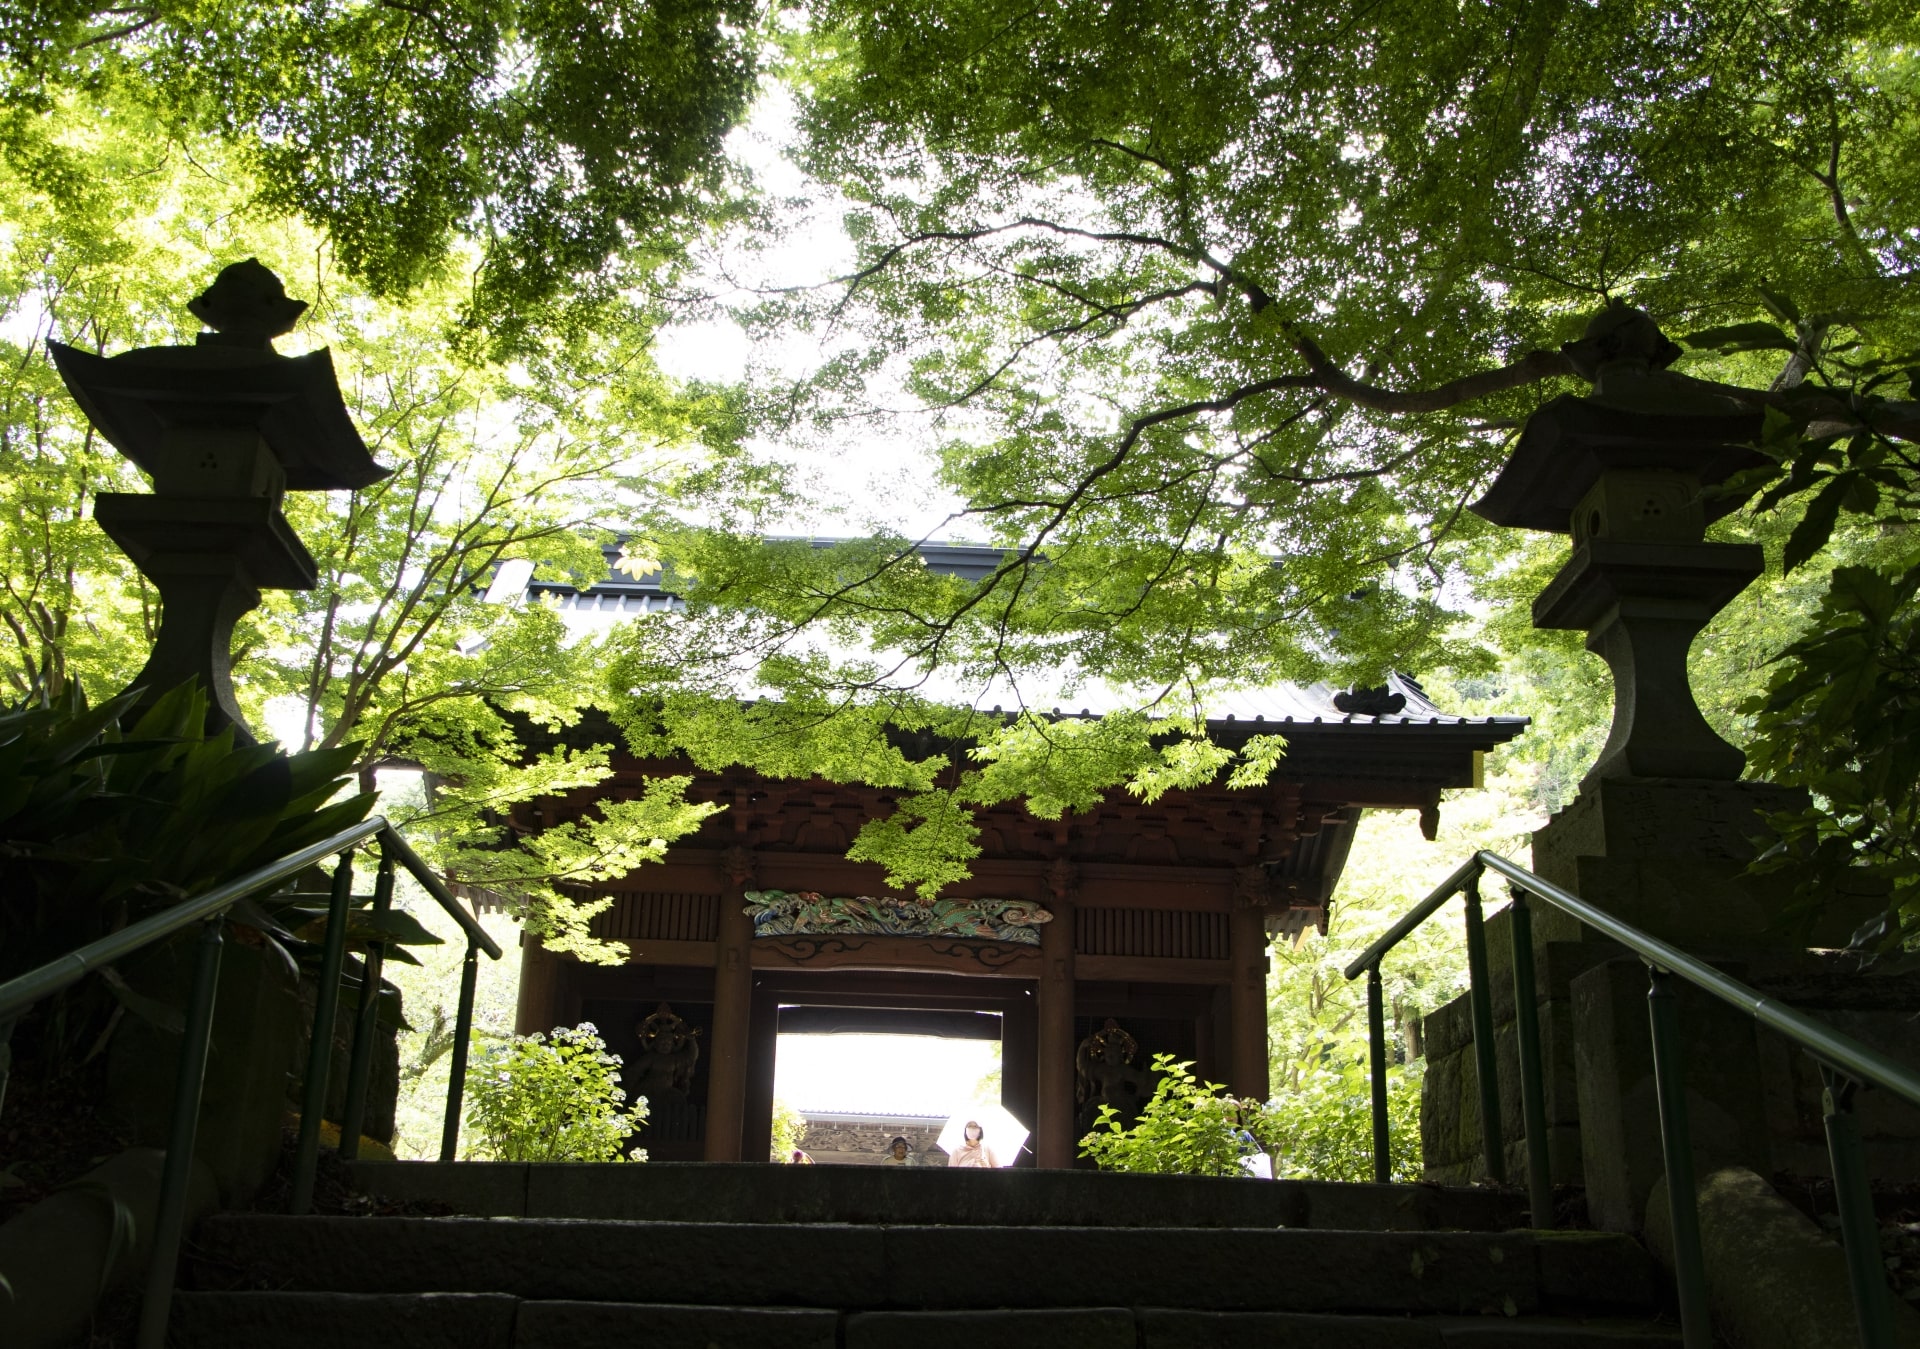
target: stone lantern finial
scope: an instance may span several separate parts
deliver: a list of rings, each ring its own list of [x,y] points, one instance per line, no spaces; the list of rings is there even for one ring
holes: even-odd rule
[[[1682,355],[1684,350],[1670,340],[1645,311],[1615,302],[1592,317],[1582,338],[1560,348],[1582,378],[1598,385],[1603,369],[1617,364],[1641,371],[1664,370]]]
[[[253,257],[225,267],[207,289],[186,303],[189,311],[215,332],[200,335],[199,342],[272,349],[271,339],[289,333],[309,306],[306,301],[289,298],[279,277]]]

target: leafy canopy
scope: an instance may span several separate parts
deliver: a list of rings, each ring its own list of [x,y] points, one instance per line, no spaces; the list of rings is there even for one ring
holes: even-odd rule
[[[183,144],[210,132],[238,151],[255,177],[252,205],[298,218],[326,233],[345,272],[382,297],[400,297],[447,270],[474,270],[468,320],[515,340],[566,310],[590,313],[679,252],[688,227],[721,213],[728,195],[722,141],[754,90],[756,6],[749,0],[469,0],[429,5],[397,0],[243,0],[215,5],[169,0],[129,7],[106,0],[67,0],[54,4],[8,7],[0,28],[0,153],[55,199],[87,193],[87,170],[57,115],[107,89],[153,111]]]
[[[1785,340],[1806,361],[1840,338],[1889,351],[1920,348],[1915,298],[1915,18],[1906,5],[1416,5],[920,2],[840,0],[818,6],[786,69],[803,96],[800,159],[822,188],[841,194],[859,263],[837,280],[770,299],[757,316],[767,331],[808,324],[844,352],[782,403],[796,417],[851,418],[902,384],[942,438],[942,482],[964,502],[958,524],[1010,549],[1002,570],[965,594],[879,566],[868,584],[806,593],[809,613],[861,628],[914,659],[1029,673],[1068,665],[1166,690],[1198,675],[1259,679],[1433,664],[1450,601],[1445,582],[1490,532],[1462,511],[1502,461],[1515,424],[1572,373],[1558,349],[1602,303],[1629,298],[1681,332],[1702,329],[1691,371],[1764,386],[1787,359],[1741,339],[1740,324],[1768,320],[1766,292],[1799,294],[1811,317]],[[724,577],[744,604],[775,601],[750,567]]]
[[[537,756],[522,745],[527,726],[569,723],[598,692],[596,655],[544,607],[486,602],[487,587],[502,564],[536,565],[540,578],[588,583],[605,572],[604,542],[686,499],[732,491],[735,413],[722,391],[669,384],[648,359],[657,316],[642,300],[604,313],[593,333],[553,334],[512,362],[483,360],[446,342],[466,297],[456,284],[423,284],[405,301],[382,300],[331,263],[326,239],[293,221],[254,214],[258,184],[245,156],[207,135],[179,145],[149,109],[113,87],[54,111],[47,124],[87,174],[79,197],[49,195],[1,153],[0,160],[0,558],[0,672],[18,696],[63,699],[74,685],[107,698],[139,672],[159,621],[158,597],[91,518],[99,492],[147,490],[142,475],[95,435],[44,357],[48,338],[107,353],[191,338],[183,303],[232,258],[256,254],[316,301],[284,347],[332,346],[351,414],[392,476],[358,493],[291,493],[285,509],[321,567],[321,586],[312,592],[269,592],[236,634],[236,692],[256,729],[289,726],[299,749],[356,748],[342,760],[370,789],[381,766],[422,766],[438,784],[404,820],[423,849],[466,881],[506,894],[528,912],[533,930],[604,959],[622,954],[587,937],[587,914],[560,890],[652,856],[703,817],[672,784],[518,849],[501,821],[518,801],[590,785],[607,776],[607,746]]]
[[[938,444],[938,485],[961,503],[945,528],[1004,548],[1000,566],[975,583],[924,569],[896,522],[860,545],[818,550],[689,531],[651,539],[706,628],[678,650],[767,672],[758,691],[807,704],[809,739],[871,740],[879,707],[924,725],[921,701],[1010,707],[1014,720],[954,739],[946,802],[917,787],[862,846],[932,884],[967,861],[967,806],[1016,781],[1050,809],[1122,783],[1146,793],[1206,757],[1194,722],[1213,687],[1326,677],[1374,682],[1384,668],[1486,670],[1490,658],[1454,636],[1475,587],[1498,581],[1515,545],[1465,511],[1504,461],[1521,420],[1548,397],[1582,390],[1563,346],[1607,303],[1639,303],[1684,341],[1681,371],[1776,412],[1796,437],[1860,421],[1854,393],[1920,353],[1918,18],[1897,4],[1578,5],[1494,0],[1442,9],[1403,0],[1382,4],[825,0],[787,38],[783,74],[799,96],[797,160],[820,197],[840,201],[854,265],[813,283],[772,275],[746,322],[761,337],[811,331],[827,353],[817,370],[755,389],[757,425],[779,435],[835,435],[897,408]],[[1099,679],[1122,685],[1136,710],[1165,717],[1159,737],[1022,718]],[[674,735],[669,660],[623,658],[610,693]],[[1887,384],[1882,440],[1911,443],[1920,415],[1900,381]],[[775,728],[741,722],[751,762]],[[1796,472],[1787,509],[1819,480]]]

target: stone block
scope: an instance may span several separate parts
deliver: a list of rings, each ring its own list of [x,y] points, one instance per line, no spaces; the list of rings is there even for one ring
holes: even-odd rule
[[[1504,1209],[1476,1193],[1450,1195],[1401,1187],[1375,1187],[1300,1181],[1253,1182],[1232,1178],[1055,1171],[1016,1175],[931,1168],[778,1167],[733,1163],[649,1163],[643,1166],[484,1163],[364,1162],[353,1165],[354,1182],[369,1193],[391,1199],[441,1202],[464,1215],[672,1222],[833,1222],[862,1224],[1162,1228],[1442,1227],[1485,1228],[1505,1225]]]
[[[0,1226],[0,1344],[10,1349],[62,1349],[88,1338],[88,1329],[102,1296],[135,1283],[150,1261],[165,1156],[160,1150],[137,1148],[123,1152]],[[212,1172],[197,1160],[190,1177],[187,1222],[215,1208],[219,1194]]]
[[[195,1151],[216,1177],[226,1206],[245,1206],[278,1166],[289,1076],[305,1069],[298,1052],[304,1040],[295,977],[286,959],[262,947],[244,945],[230,938],[223,945]],[[108,1049],[106,1093],[110,1108],[124,1123],[133,1142],[164,1149],[170,1129],[180,1035],[131,1014],[124,1018]],[[122,962],[122,973],[136,990],[167,1005],[184,1010],[190,993],[198,932],[191,929]]]
[[[1582,1155],[1590,1217],[1597,1228],[1636,1232],[1641,1227],[1647,1195],[1664,1168],[1648,1014],[1646,968],[1636,959],[1619,959],[1587,971],[1574,982],[1574,1017]],[[1746,1014],[1676,980],[1677,1019],[1683,1044],[1687,1110],[1697,1175],[1729,1164],[1767,1166],[1769,1154],[1754,1023]]]
[[[268,1281],[268,1286],[310,1291],[409,1292],[429,1268],[444,1292],[507,1292],[526,1299],[593,1300],[840,1308],[885,1305],[882,1287],[886,1247],[884,1229],[852,1226],[800,1226],[461,1218],[292,1218],[279,1215],[220,1214],[203,1223],[196,1237],[207,1258]],[[743,1277],[741,1252],[753,1252],[750,1277]]]
[[[415,1349],[511,1349],[519,1344],[514,1335],[516,1300],[508,1295],[481,1293],[364,1294],[332,1292],[199,1292],[176,1295],[171,1331],[174,1342],[200,1349],[333,1349],[352,1344],[393,1344]]]
[[[1427,1058],[1432,1061],[1446,1058],[1471,1045],[1473,1031],[1470,1005],[1466,994],[1462,995],[1427,1014],[1422,1021],[1422,1031]]]
[[[729,1307],[577,1301],[529,1301],[520,1304],[513,1335],[513,1349],[630,1349],[639,1344],[651,1349],[835,1349],[840,1316],[835,1311],[805,1308]]]
[[[888,1231],[888,1304],[959,1308],[989,1300],[1002,1306],[1121,1305],[1148,1296],[1166,1305],[1208,1310],[1362,1311],[1396,1313],[1472,1313],[1511,1302],[1520,1310],[1531,1310],[1538,1300],[1531,1248],[1525,1235],[1509,1233],[1380,1233],[1336,1231],[1181,1229],[980,1229],[895,1228]],[[929,1284],[926,1271],[952,1269],[963,1251],[991,1252],[992,1278],[982,1286],[950,1279]]]
[[[1528,1318],[1505,1319],[1485,1317],[1472,1321],[1450,1321],[1441,1328],[1440,1340],[1445,1349],[1570,1349],[1682,1349],[1684,1339],[1673,1325],[1650,1318],[1621,1321],[1544,1322]]]
[[[1706,1174],[1697,1187],[1699,1224],[1711,1312],[1717,1334],[1744,1349],[1855,1349],[1860,1342],[1843,1249],[1750,1169],[1733,1167]],[[1661,1183],[1647,1205],[1647,1241],[1663,1263],[1673,1267],[1667,1188]],[[1920,1313],[1889,1295],[1898,1349],[1920,1349]]]
[[[393,1138],[399,1079],[398,1026],[403,1018],[401,993],[396,986],[382,978],[377,993],[380,1009],[374,1033],[363,1136],[385,1143]],[[335,1018],[324,1118],[337,1123],[344,1112],[363,963],[350,955],[345,966]],[[297,1103],[302,1097],[316,1010],[317,979],[312,971],[302,971],[299,993],[300,1001],[296,1025],[295,1067],[289,1086],[290,1099]]]
[[[1792,967],[1755,974],[1750,981],[1759,989],[1901,1063],[1920,1063],[1920,1020],[1913,1012],[1920,1004],[1920,973],[1860,971],[1849,958],[1809,956]],[[1830,1175],[1823,1120],[1823,1083],[1817,1062],[1787,1037],[1760,1026],[1757,1031],[1766,1098],[1768,1128],[1773,1140],[1773,1170],[1800,1175]],[[1920,1110],[1885,1092],[1870,1090],[1857,1094],[1854,1107],[1871,1175],[1882,1180],[1920,1181]]]
[[[1484,1168],[1480,1158],[1482,1148],[1477,1090],[1477,1067],[1470,1046],[1439,1059],[1430,1058],[1422,1087],[1421,1127],[1426,1180],[1457,1184],[1470,1183]]]
[[[1523,1206],[1516,1196],[1492,1190],[1443,1190],[1436,1187],[1323,1182],[1301,1182],[1306,1198],[1305,1226],[1323,1230],[1406,1231],[1468,1230],[1473,1231],[1500,1231],[1520,1226]]]
[[[1138,1315],[1141,1349],[1215,1349],[1226,1344],[1241,1349],[1414,1349],[1441,1349],[1441,1329],[1430,1319],[1273,1313],[1231,1313],[1144,1309]]]
[[[1533,838],[1533,870],[1544,879],[1586,897],[1579,887],[1578,863],[1591,857],[1706,861],[1721,864],[1724,873],[1742,868],[1761,850],[1769,836],[1764,814],[1801,809],[1808,803],[1805,791],[1756,782],[1604,779],[1589,784]]]
[[[845,1349],[897,1349],[907,1345],[919,1349],[1065,1349],[1135,1349],[1137,1339],[1133,1313],[1125,1307],[1078,1307],[1067,1309],[942,1311],[938,1312],[875,1312],[849,1316],[846,1326]]]
[[[422,1202],[444,1204],[460,1215],[488,1217],[557,1216],[545,1214],[528,1215],[527,1203],[529,1164],[498,1162],[463,1162],[448,1164],[413,1162],[359,1161],[348,1165],[352,1184],[370,1196],[398,1202]]]
[[[1550,1310],[1572,1313],[1611,1313],[1652,1310],[1661,1297],[1653,1259],[1643,1247],[1629,1238],[1611,1233],[1581,1231],[1537,1231],[1534,1244],[1542,1302]]]

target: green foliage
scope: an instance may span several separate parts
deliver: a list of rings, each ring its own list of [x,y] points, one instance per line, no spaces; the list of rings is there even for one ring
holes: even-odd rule
[[[0,711],[0,980],[18,975],[226,880],[325,838],[364,818],[374,799],[370,794],[341,796],[354,752],[344,749],[285,755],[272,745],[235,745],[231,730],[206,735],[206,697],[190,682],[160,697],[124,733],[119,724],[138,700],[137,689],[89,710],[79,686],[69,683],[58,702]],[[180,1014],[134,991],[111,968],[103,973],[104,989],[90,980],[34,1009],[35,1032],[17,1040],[50,1071],[57,1071],[112,1025],[101,1025],[115,1002],[150,1020],[172,1025]],[[314,935],[314,917],[292,896],[241,901],[227,919],[297,951]],[[352,935],[400,943],[433,939],[402,914],[377,927],[357,917]]]
[[[231,729],[207,736],[205,696],[190,683],[162,696],[124,734],[117,725],[138,696],[132,692],[89,710],[75,688],[57,706],[17,708],[0,715],[0,837],[4,837],[5,905],[0,910],[0,974],[18,973],[191,894],[336,833],[364,817],[374,798],[366,793],[336,801],[354,756],[349,749],[285,755],[272,745],[235,745]]]
[[[1267,1127],[1274,1141],[1275,1177],[1361,1182],[1374,1179],[1370,1081],[1364,1057],[1342,1063],[1334,1062],[1302,1072],[1293,1084],[1267,1105]],[[1420,1104],[1424,1065],[1417,1061],[1405,1066],[1390,1066],[1387,1073],[1390,1166],[1393,1181],[1411,1183],[1422,1179]]]
[[[1833,571],[1828,590],[1805,633],[1782,653],[1766,691],[1749,702],[1758,730],[1749,756],[1753,769],[1775,781],[1806,786],[1816,795],[1813,807],[1772,819],[1782,844],[1756,864],[1756,869],[1790,874],[1809,908],[1837,894],[1884,893],[1890,897],[1884,915],[1855,936],[1855,944],[1873,950],[1894,950],[1920,933],[1920,605],[1920,565],[1903,569],[1842,566]]]
[[[1238,1162],[1243,1153],[1236,1131],[1244,1127],[1263,1143],[1270,1133],[1261,1119],[1264,1109],[1259,1102],[1230,1097],[1219,1084],[1199,1082],[1189,1062],[1177,1062],[1171,1054],[1156,1054],[1150,1067],[1159,1076],[1155,1090],[1132,1128],[1125,1127],[1112,1106],[1103,1106],[1093,1129],[1080,1140],[1080,1155],[1091,1158],[1101,1170],[1143,1173],[1170,1173],[1230,1177],[1244,1174]]]
[[[596,652],[546,607],[485,602],[485,591],[503,563],[535,563],[540,579],[588,583],[606,572],[605,547],[624,529],[692,494],[723,491],[734,414],[722,395],[670,387],[647,360],[655,318],[642,301],[601,311],[591,334],[552,335],[511,364],[485,362],[446,343],[471,292],[447,278],[419,284],[405,303],[383,301],[336,266],[318,234],[248,209],[260,185],[245,156],[206,136],[171,143],[168,125],[126,91],[110,85],[59,107],[49,121],[73,129],[62,152],[87,169],[72,198],[45,191],[0,153],[0,373],[0,673],[21,697],[58,697],[75,680],[97,698],[116,692],[141,668],[158,619],[157,599],[90,517],[99,492],[145,490],[141,475],[93,434],[44,356],[49,337],[105,352],[184,339],[194,326],[182,305],[233,257],[258,254],[316,302],[291,343],[332,344],[349,408],[390,477],[358,493],[291,493],[286,511],[321,568],[314,592],[270,592],[236,633],[236,694],[255,727],[294,724],[291,742],[306,750],[356,744],[363,787],[380,765],[422,765],[436,788],[400,821],[429,860],[515,901],[556,944],[591,958],[618,958],[622,950],[594,943],[563,887],[653,855],[704,814],[662,789],[641,805],[588,813],[559,838],[521,848],[502,822],[521,801],[595,784],[608,774],[603,746],[529,752],[528,739],[571,724],[598,691]]]
[[[0,86],[8,112],[0,124],[0,152],[41,190],[62,204],[93,191],[86,154],[57,116],[76,103],[108,97],[153,119],[163,140],[219,137],[253,178],[247,210],[295,215],[326,234],[347,272],[378,295],[394,297],[450,272],[474,270],[470,315],[500,336],[522,338],[556,310],[594,311],[647,277],[677,250],[688,227],[720,212],[725,178],[721,142],[755,85],[754,6],[741,0],[471,0],[438,9],[319,0],[294,6],[247,1],[211,6],[163,0],[134,13],[99,2],[15,8],[0,25]]]
[[[1790,4],[1776,13],[1718,1],[1660,13],[1604,7],[1492,6],[1443,14],[1409,0],[1386,4],[1064,3],[1033,11],[993,0],[834,0],[792,46],[788,75],[803,94],[801,163],[845,199],[857,265],[759,311],[766,328],[800,323],[865,343],[800,391],[806,415],[850,415],[903,383],[928,415],[965,527],[1008,549],[1003,571],[958,601],[931,588],[903,610],[901,578],[815,597],[824,610],[1024,672],[1071,666],[1162,688],[1201,674],[1260,682],[1330,669],[1344,677],[1438,664],[1449,571],[1500,543],[1461,507],[1478,495],[1528,410],[1569,387],[1559,347],[1607,299],[1631,298],[1695,340],[1688,373],[1761,386],[1812,347],[1893,361],[1920,337],[1913,291],[1915,19],[1901,6]],[[1820,313],[1780,319],[1787,290]]]
[[[775,777],[812,775],[899,789],[893,813],[864,823],[848,855],[885,866],[889,883],[931,895],[965,875],[978,850],[977,812],[1013,800],[1044,819],[1090,808],[1117,786],[1145,800],[1226,775],[1239,787],[1265,780],[1285,749],[1280,736],[1256,736],[1237,753],[1210,743],[1192,700],[1169,694],[1160,708],[1122,710],[1097,718],[1025,711],[1007,714],[977,710],[956,694],[944,704],[923,690],[892,685],[888,667],[788,652],[806,638],[802,598],[866,576],[884,552],[871,540],[830,547],[775,542],[764,547],[713,535],[662,531],[659,548],[674,559],[669,572],[683,578],[731,568],[760,578],[750,584],[731,571],[727,594],[714,599],[692,584],[686,613],[635,620],[612,632],[605,646],[605,701],[636,754],[684,754],[705,769],[741,764]],[[931,574],[916,563],[902,586],[953,587],[955,578]],[[741,689],[754,688],[762,697],[743,703]]]
[[[573,1028],[557,1027],[549,1035],[514,1036],[509,1043],[485,1054],[475,1065],[467,1081],[473,1127],[478,1136],[471,1150],[474,1156],[492,1160],[524,1162],[543,1161],[608,1162],[622,1159],[624,1141],[645,1123],[648,1105],[640,1098],[629,1110],[619,1084],[620,1056],[609,1054],[591,1022]],[[623,1154],[631,1161],[645,1161],[645,1151],[637,1148]]]
[[[773,1106],[769,1160],[778,1163],[790,1163],[806,1131],[807,1125],[803,1114],[785,1101],[776,1100]]]
[[[1366,980],[1345,978],[1346,967],[1477,848],[1525,859],[1525,831],[1546,822],[1540,797],[1552,765],[1528,756],[1530,735],[1490,758],[1485,789],[1452,793],[1442,805],[1436,840],[1423,838],[1413,812],[1369,811],[1361,819],[1338,886],[1331,900],[1326,933],[1308,930],[1297,940],[1272,946],[1268,1017],[1271,1095],[1267,1109],[1276,1174],[1325,1179],[1371,1179],[1372,1167]],[[1421,1161],[1420,1084],[1424,1069],[1421,1029],[1425,1016],[1459,996],[1467,987],[1462,910],[1457,903],[1445,907],[1403,939],[1382,965],[1389,1103],[1390,1154],[1397,1179],[1419,1179]],[[1500,711],[1536,711],[1524,673],[1515,670],[1512,698]]]
[[[836,353],[794,383],[754,391],[766,430],[800,439],[906,407],[938,457],[939,487],[959,503],[944,527],[1002,548],[1001,566],[973,583],[927,572],[897,524],[846,548],[754,547],[746,537],[659,540],[723,666],[817,643],[839,654],[760,688],[811,699],[810,739],[870,739],[873,719],[910,695],[1013,709],[1016,724],[969,732],[987,800],[1015,784],[1045,808],[1125,785],[1144,794],[1202,766],[1208,749],[1183,737],[1183,720],[1221,688],[1324,677],[1375,682],[1384,667],[1487,675],[1492,659],[1451,622],[1516,553],[1515,543],[1466,512],[1510,449],[1514,429],[1543,400],[1577,389],[1561,347],[1602,304],[1628,298],[1690,340],[1681,368],[1757,408],[1778,405],[1804,432],[1850,415],[1850,384],[1888,377],[1920,344],[1913,275],[1920,138],[1911,7],[1790,5],[1765,15],[1723,0],[1650,15],[1622,7],[1493,6],[1441,14],[1424,5],[1065,3],[1034,10],[990,0],[832,0],[791,27],[784,73],[802,97],[797,161],[815,180],[807,205],[837,193],[856,261],[835,275],[770,277],[743,323],[768,341],[810,330]],[[863,840],[863,851],[927,885],[966,865],[964,828],[928,829],[911,813]],[[1605,688],[1572,646],[1543,657],[1541,672],[1578,701],[1541,802],[1569,794]],[[1161,721],[1157,735],[1017,722],[1101,680]],[[1809,510],[1794,562],[1840,498],[1872,502],[1852,483]],[[1882,438],[1911,442],[1916,424],[1908,403]],[[858,485],[842,505],[851,518],[876,516]],[[939,784],[965,805],[976,789],[956,776]],[[657,706],[668,685],[641,680],[632,689]]]

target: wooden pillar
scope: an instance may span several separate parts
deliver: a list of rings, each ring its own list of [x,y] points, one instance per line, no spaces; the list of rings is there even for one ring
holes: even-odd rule
[[[744,891],[753,885],[753,858],[748,849],[730,847],[722,861],[725,882],[718,923],[714,981],[712,1043],[708,1046],[709,1068],[704,1153],[706,1161],[741,1161],[748,1075],[753,971],[751,959],[752,921],[744,911]]]
[[[1074,1015],[1075,1011],[1073,870],[1064,861],[1057,861],[1046,877],[1052,893],[1052,921],[1042,926],[1042,969],[1036,992],[1037,1009],[1036,1118],[1034,1124],[1036,1165],[1042,1168],[1070,1168],[1076,1154],[1075,1117]]]
[[[1264,1100],[1268,1097],[1269,1073],[1267,1030],[1267,977],[1268,958],[1264,909],[1240,902],[1230,914],[1229,947],[1232,981],[1228,989],[1230,1026],[1228,1087],[1234,1095]]]
[[[1006,1003],[1002,1015],[1002,1105],[1017,1119],[1031,1130],[1036,1124],[1036,1050],[1037,1018],[1033,992],[1029,987],[1025,995]],[[1035,1164],[1035,1147],[1031,1140],[1013,1165],[1030,1168]]]
[[[779,1008],[778,995],[756,988],[752,995],[748,1044],[746,1089],[741,1151],[742,1161],[763,1162],[770,1158]]]
[[[519,1035],[549,1032],[562,1022],[558,1005],[561,958],[543,947],[538,937],[529,935],[523,929],[520,936],[521,950],[521,970],[517,996],[514,1031]]]
[[[1215,985],[1212,989],[1208,1007],[1204,1018],[1212,1051],[1206,1076],[1209,1081],[1224,1082],[1228,1079],[1232,1058],[1232,1042],[1231,983]]]

